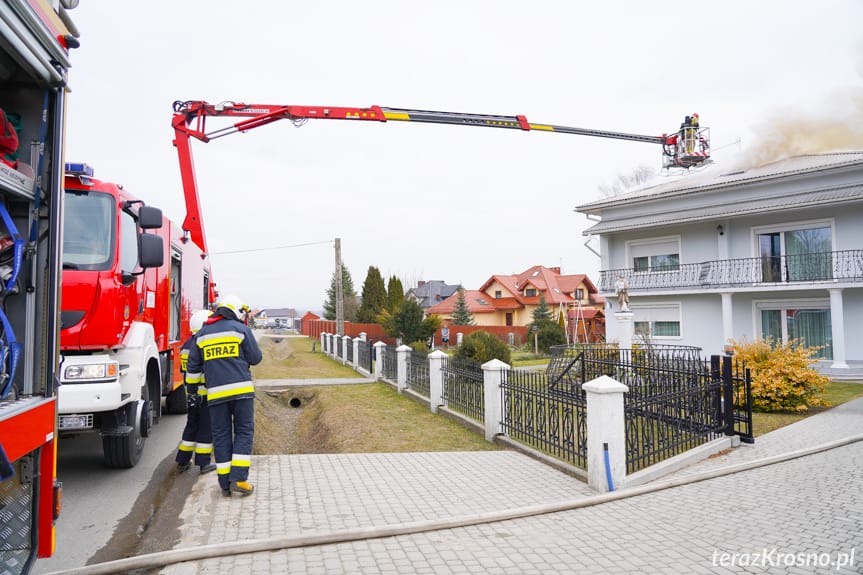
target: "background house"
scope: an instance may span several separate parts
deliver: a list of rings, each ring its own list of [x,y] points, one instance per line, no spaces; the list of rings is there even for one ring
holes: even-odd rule
[[[568,318],[596,317],[596,313],[589,313],[588,310],[602,311],[605,303],[594,284],[585,274],[561,275],[559,266],[550,268],[536,265],[517,275],[493,275],[477,290],[465,290],[465,297],[468,308],[474,315],[476,324],[482,326],[525,326],[533,321],[532,312],[538,307],[540,298],[544,297],[555,318],[560,311]],[[459,294],[455,293],[442,302],[428,309],[427,313],[440,315],[445,323],[449,322]]]
[[[450,285],[440,280],[432,280],[428,281],[418,281],[418,285],[408,290],[405,294],[405,300],[414,301],[418,303],[426,310],[439,303],[455,293],[459,285]]]
[[[607,297],[608,339],[616,338],[614,282],[619,275],[627,280],[636,331],[656,341],[699,346],[709,353],[721,352],[730,341],[771,337],[785,341],[801,339],[806,345],[818,347],[823,369],[833,375],[863,373],[863,348],[845,343],[863,340],[863,223],[863,152],[838,152],[795,157],[747,169],[729,169],[714,165],[697,174],[577,207],[578,211],[602,220],[584,233],[599,236],[602,258],[599,293]]]
[[[267,308],[259,311],[255,317],[256,324],[265,327],[280,327],[294,329],[298,329],[298,315],[295,309],[291,308]]]

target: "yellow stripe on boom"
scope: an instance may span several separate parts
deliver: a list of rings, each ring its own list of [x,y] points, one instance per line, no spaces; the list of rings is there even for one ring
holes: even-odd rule
[[[410,121],[410,117],[409,114],[402,112],[384,112],[384,115],[387,120],[393,120]]]
[[[553,126],[547,125],[533,124],[529,124],[529,125],[531,129],[532,130],[553,131],[555,131],[554,130]]]

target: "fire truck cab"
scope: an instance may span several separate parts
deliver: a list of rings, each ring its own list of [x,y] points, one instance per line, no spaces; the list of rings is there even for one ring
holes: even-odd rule
[[[120,185],[96,179],[90,165],[66,163],[63,249],[60,389],[58,395],[60,434],[64,435],[97,432],[101,435],[105,465],[114,468],[130,468],[138,462],[152,427],[161,415],[163,394],[168,411],[184,412],[187,406],[179,366],[179,348],[189,335],[188,319],[195,310],[208,308],[209,263],[205,255],[158,209],[147,205]]]

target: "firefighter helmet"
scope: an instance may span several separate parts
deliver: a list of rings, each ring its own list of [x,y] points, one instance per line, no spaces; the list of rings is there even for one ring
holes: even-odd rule
[[[228,309],[232,311],[238,320],[243,321],[244,315],[249,309],[237,295],[227,295],[219,302],[218,307]]]
[[[198,310],[193,313],[190,318],[189,323],[190,329],[193,334],[197,332],[203,325],[206,320],[212,313],[208,310]]]

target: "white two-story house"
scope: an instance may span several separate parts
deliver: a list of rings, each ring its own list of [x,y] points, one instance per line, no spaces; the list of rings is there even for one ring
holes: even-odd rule
[[[607,298],[607,341],[615,340],[617,327],[613,313],[619,311],[613,285],[620,275],[627,281],[636,334],[647,334],[655,342],[699,346],[708,354],[722,353],[729,341],[773,337],[782,341],[801,340],[808,346],[818,346],[819,368],[833,376],[863,376],[863,151],[827,153],[795,157],[745,170],[724,170],[718,163],[695,174],[575,208],[598,222],[584,232],[599,237],[601,257],[599,293]]]

